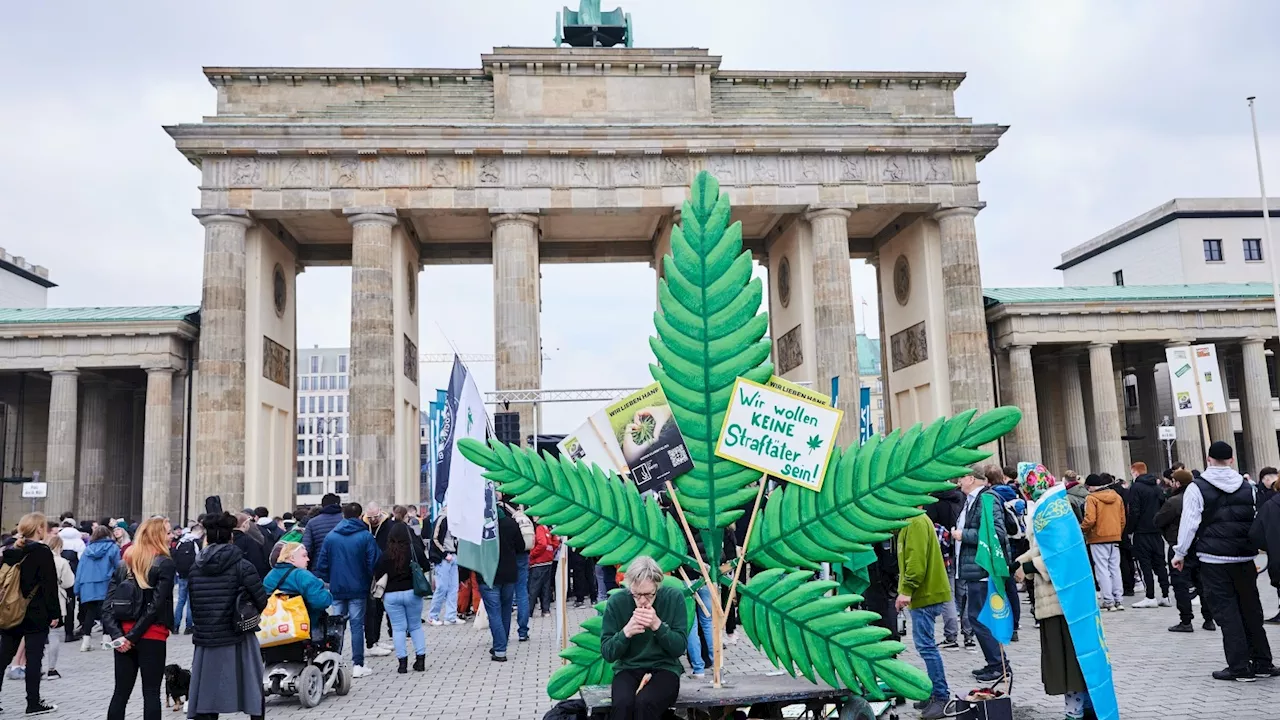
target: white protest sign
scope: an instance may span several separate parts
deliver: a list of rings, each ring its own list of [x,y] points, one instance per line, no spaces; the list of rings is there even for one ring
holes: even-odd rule
[[[816,491],[821,489],[843,412],[743,378],[737,378],[715,451],[718,456]]]
[[[1169,375],[1176,413],[1178,417],[1206,415],[1228,412],[1229,408],[1214,344],[1166,348]]]

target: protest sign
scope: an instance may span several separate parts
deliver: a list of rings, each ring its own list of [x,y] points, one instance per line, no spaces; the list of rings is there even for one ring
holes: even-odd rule
[[[608,406],[604,411],[608,421],[607,427],[597,427],[607,442],[611,439],[621,448],[622,457],[641,493],[660,488],[664,483],[693,469],[693,463],[666,397],[657,382]],[[594,424],[599,418],[593,417]]]
[[[830,397],[800,385],[788,381],[775,375],[767,383],[769,387],[819,405],[831,407],[832,403]]]
[[[1206,415],[1228,412],[1229,406],[1226,400],[1224,383],[1219,367],[1215,346],[1211,344],[1166,348],[1166,357],[1176,413],[1178,417]]]
[[[816,491],[821,489],[843,412],[740,377],[735,384],[716,448],[716,455]]]
[[[621,449],[615,436],[607,431],[602,434],[597,428],[608,428],[608,417],[603,409],[593,415],[573,432],[558,443],[558,447],[563,455],[572,460],[595,465],[606,471],[612,471],[621,475],[627,473],[628,469],[623,459]]]

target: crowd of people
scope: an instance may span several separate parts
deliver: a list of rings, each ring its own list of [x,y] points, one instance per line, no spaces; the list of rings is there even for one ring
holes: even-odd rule
[[[1161,476],[1149,473],[1145,462],[1133,462],[1128,479],[1097,472],[1082,479],[1070,470],[1063,475],[1066,496],[1078,522],[1093,570],[1099,610],[1108,613],[1176,606],[1180,621],[1167,629],[1175,633],[1195,633],[1194,610],[1198,600],[1204,631],[1220,631],[1228,667],[1211,673],[1216,680],[1246,682],[1279,676],[1263,625],[1280,623],[1280,613],[1265,619],[1255,559],[1259,553],[1280,554],[1280,471],[1263,467],[1255,481],[1235,470],[1232,446],[1217,441],[1210,446],[1204,470],[1189,470],[1179,462]],[[933,697],[917,705],[928,720],[948,716],[951,694],[940,649],[979,648],[984,662],[972,672],[978,682],[1012,682],[1014,668],[979,616],[986,601],[989,570],[977,561],[980,542],[977,510],[988,493],[998,498],[994,532],[1010,570],[1006,591],[1012,611],[1016,643],[1022,597],[1028,602],[1041,640],[1041,675],[1046,694],[1063,696],[1067,720],[1093,716],[1090,699],[1058,598],[1028,522],[1040,494],[1058,482],[1049,475],[1023,486],[1012,468],[989,467],[961,479],[898,533],[896,545],[898,568],[896,609],[910,611],[913,641],[933,683]],[[1269,583],[1280,592],[1280,564],[1267,564]],[[936,618],[943,618],[943,642],[935,641]]]

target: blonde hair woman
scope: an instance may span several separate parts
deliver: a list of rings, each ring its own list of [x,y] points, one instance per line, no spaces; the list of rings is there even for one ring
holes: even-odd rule
[[[14,659],[20,643],[25,640],[27,669],[25,679],[27,700],[26,715],[33,715],[53,712],[57,707],[43,701],[40,695],[40,684],[43,674],[43,656],[51,628],[56,628],[63,622],[60,611],[57,572],[52,551],[44,542],[47,536],[47,521],[45,515],[37,512],[24,515],[19,523],[13,547],[3,552],[3,565],[16,565],[20,564],[20,591],[29,601],[23,621],[15,627],[0,631],[0,667],[6,666]]]
[[[74,587],[75,575],[68,560],[61,554],[64,548],[63,538],[58,535],[56,527],[49,527],[47,544],[52,553],[56,570],[57,582],[59,589],[59,601],[61,614],[64,619],[67,613],[68,592]],[[51,633],[47,646],[45,675],[49,679],[60,679],[61,675],[57,669],[57,664],[62,643],[59,633]]]
[[[168,538],[170,528],[166,519],[154,517],[143,522],[120,567],[112,576],[103,617],[104,633],[120,643],[115,649],[115,686],[107,716],[108,720],[123,720],[128,701],[140,673],[142,680],[143,716],[145,720],[159,720],[161,716],[160,690],[166,658],[166,642],[173,627],[173,599],[176,568],[169,555]]]

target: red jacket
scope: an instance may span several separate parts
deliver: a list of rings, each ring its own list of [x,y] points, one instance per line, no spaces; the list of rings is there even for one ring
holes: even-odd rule
[[[535,538],[534,547],[530,550],[529,561],[531,566],[548,564],[554,561],[556,552],[560,544],[560,539],[552,535],[547,526],[537,525],[535,529]]]

